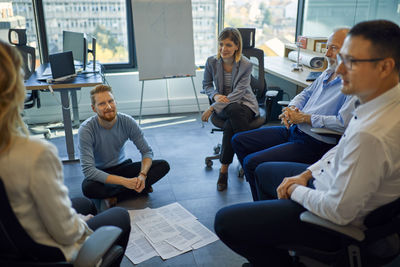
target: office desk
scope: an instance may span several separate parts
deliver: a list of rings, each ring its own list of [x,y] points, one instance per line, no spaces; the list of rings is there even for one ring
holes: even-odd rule
[[[101,73],[101,66],[98,66],[98,73],[92,73],[80,74],[73,79],[63,82],[50,84],[55,92],[59,92],[61,97],[62,113],[64,126],[66,145],[68,156],[67,160],[63,161],[74,161],[78,159],[75,156],[72,128],[72,122],[70,110],[71,110],[69,100],[68,94],[71,93],[71,99],[75,125],[79,125],[79,113],[76,94],[76,91],[81,89],[81,87],[92,87],[103,83],[103,76]],[[47,64],[44,64],[39,67],[36,72],[32,74],[30,78],[25,83],[26,90],[40,90],[49,88],[49,84],[46,82],[37,80],[38,74],[43,72]]]
[[[264,57],[264,66],[265,72],[273,75],[288,81],[298,86],[298,92],[311,84],[313,82],[307,82],[306,79],[309,73],[314,70],[307,67],[303,66],[303,71],[291,71],[291,68],[294,62],[285,57],[280,57]]]

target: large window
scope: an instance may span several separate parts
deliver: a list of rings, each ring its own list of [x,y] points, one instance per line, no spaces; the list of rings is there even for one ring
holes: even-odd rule
[[[62,51],[63,39],[63,30],[85,33],[96,38],[97,42],[97,60],[109,67],[134,67],[134,39],[133,35],[130,0],[102,0],[96,1],[74,0],[45,0],[41,1],[23,0],[0,0],[1,20],[0,39],[8,40],[8,28],[26,28],[28,36],[28,45],[35,47],[37,51],[37,59],[39,59],[39,46],[37,40],[33,6],[33,2],[37,3],[39,32],[46,30],[46,35],[41,36],[45,44],[41,47],[46,55]],[[192,0],[192,8],[195,52],[195,61],[198,66],[204,65],[206,58],[211,55],[216,53],[216,39],[218,24],[218,0]]]
[[[34,15],[32,1],[28,0],[0,0],[0,39],[4,41],[8,42],[8,33],[10,28],[15,29],[26,29],[27,39],[27,45],[36,48],[36,65],[40,65],[38,44],[36,34]]]
[[[267,56],[283,56],[285,43],[293,43],[295,39],[296,20],[298,0],[225,0],[224,26],[237,27],[245,27],[256,28],[256,32],[255,36],[256,40],[256,47],[262,49]]]
[[[203,66],[207,58],[212,55],[216,54],[217,44],[216,38],[217,34],[218,18],[218,10],[217,8],[218,0],[192,0],[193,31],[194,35],[195,64],[199,66]]]
[[[386,19],[400,24],[400,0],[339,0],[335,1],[315,0],[305,0],[302,35],[327,36],[334,30],[332,29],[342,26],[350,27],[361,21],[376,19]]]
[[[49,54],[62,51],[63,37],[63,30],[70,31],[81,32],[95,37],[97,41],[96,50],[96,59],[103,63],[114,63],[123,64],[129,63],[127,12],[126,0],[102,0],[96,1],[74,0],[65,1],[45,0],[43,1],[45,16]]]

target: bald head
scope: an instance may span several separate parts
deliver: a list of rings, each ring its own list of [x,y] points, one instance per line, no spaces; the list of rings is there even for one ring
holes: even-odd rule
[[[338,29],[337,29],[328,37],[327,48],[325,55],[328,61],[328,68],[332,70],[335,70],[337,65],[336,56],[339,52],[347,35],[350,29],[346,28],[340,28]]]
[[[348,28],[339,28],[334,30],[330,37],[334,38],[335,39],[342,44],[343,44],[344,40],[348,33],[350,29]]]

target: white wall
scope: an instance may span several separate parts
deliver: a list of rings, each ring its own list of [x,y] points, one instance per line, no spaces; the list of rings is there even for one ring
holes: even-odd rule
[[[168,80],[169,86],[169,91],[170,113],[196,112],[198,110],[193,89],[192,83],[190,78],[176,78],[176,79],[144,81],[144,89],[142,115],[164,114],[168,114],[168,107],[166,83]],[[138,72],[128,72],[126,73],[120,73],[106,74],[106,79],[113,89],[119,111],[135,116],[139,116],[140,101],[140,97],[142,85],[138,78]],[[24,116],[25,120],[28,124],[57,122],[62,121],[60,98],[60,94],[56,92],[53,96],[50,92],[41,92],[41,109],[33,108],[24,111]],[[92,87],[85,87],[77,92],[80,120],[83,120],[93,115],[90,105],[90,100],[89,93]],[[209,103],[207,97],[199,92],[202,90],[203,70],[197,70],[194,81],[200,105],[202,111],[209,107]]]

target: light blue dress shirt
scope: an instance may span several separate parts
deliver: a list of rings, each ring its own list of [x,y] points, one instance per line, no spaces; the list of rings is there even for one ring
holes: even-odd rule
[[[352,96],[346,96],[341,91],[342,84],[339,75],[329,82],[328,81],[332,74],[333,76],[333,71],[329,69],[321,74],[311,85],[306,88],[289,103],[289,106],[294,106],[298,108],[303,112],[307,114],[311,114],[311,121],[312,125],[305,123],[297,124],[300,130],[316,139],[331,144],[335,144],[336,142],[335,138],[324,136],[311,132],[310,128],[326,128],[340,132],[344,132],[352,116],[352,112],[354,109],[354,103],[357,98]]]

